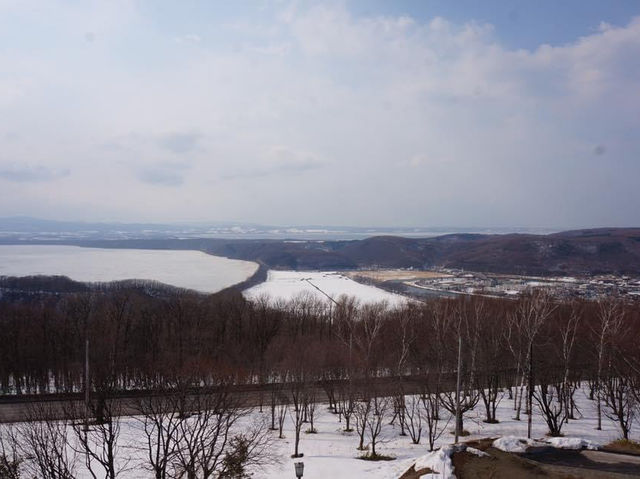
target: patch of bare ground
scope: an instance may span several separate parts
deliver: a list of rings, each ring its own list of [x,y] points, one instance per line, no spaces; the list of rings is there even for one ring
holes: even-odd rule
[[[496,438],[482,438],[484,439],[472,440],[465,442],[466,445],[484,452],[491,447]]]
[[[347,272],[344,274],[354,280],[359,277],[375,281],[386,281],[401,280],[426,279],[450,277],[450,274],[442,273],[431,271],[407,270],[368,270]]]
[[[466,451],[453,453],[452,461],[457,479],[483,479],[487,478],[498,479],[538,479],[542,478],[557,479],[627,479],[640,477],[640,467],[635,467],[633,462],[638,456],[626,456],[622,454],[607,454],[615,457],[603,458],[593,455],[601,451],[579,451],[545,448],[542,454],[531,454],[526,457],[520,454],[508,453],[492,447],[493,438],[466,442],[466,445],[486,452],[489,456],[480,456]],[[419,479],[433,471],[426,469],[416,471],[412,465],[399,479]]]
[[[404,473],[399,479],[419,479],[423,476],[427,474],[430,474],[434,472],[429,468],[424,468],[417,471],[416,471],[414,466],[410,466],[412,467]]]
[[[603,447],[602,450],[611,452],[628,454],[640,456],[640,442],[628,440],[621,439],[612,442]]]
[[[397,459],[394,457],[385,455],[377,454],[374,456],[369,454],[365,454],[358,457],[359,459],[369,461],[391,461]]]
[[[508,453],[490,447],[485,450],[491,457],[483,457],[467,452],[460,452],[453,454],[452,459],[455,474],[458,479],[482,479],[486,478],[501,479],[510,479],[514,478],[525,479],[546,477],[551,478],[572,477],[570,476],[558,476],[550,474],[537,464],[523,459],[516,455]]]
[[[627,468],[618,469],[626,472],[617,472],[607,467],[603,469],[597,469],[595,464],[587,458],[581,458],[582,464],[576,463],[572,465],[552,464],[538,462],[521,456],[517,454],[507,453],[491,447],[485,451],[492,457],[480,457],[467,452],[456,453],[451,457],[457,479],[482,479],[486,478],[499,479],[509,479],[513,478],[526,479],[540,478],[559,479],[604,479],[608,478],[615,479],[631,478],[640,476],[640,469],[635,470]],[[558,456],[573,456],[581,453],[577,451],[556,450]]]

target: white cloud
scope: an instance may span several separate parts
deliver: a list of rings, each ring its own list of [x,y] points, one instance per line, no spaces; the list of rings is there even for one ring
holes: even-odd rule
[[[41,165],[19,164],[10,162],[8,163],[0,163],[0,180],[3,180],[15,182],[44,182],[58,179],[69,175],[69,170],[65,169],[53,170],[45,166]]]
[[[0,214],[50,214],[32,205],[47,196],[63,217],[74,202],[91,204],[95,211],[128,219],[233,219],[271,223],[417,224],[495,224],[578,225],[620,221],[631,224],[638,214],[623,205],[640,202],[640,195],[629,179],[638,175],[637,113],[640,109],[640,19],[621,27],[602,25],[591,34],[564,46],[541,46],[534,51],[508,49],[499,43],[491,26],[474,22],[455,24],[441,18],[420,21],[407,17],[354,17],[345,7],[297,7],[238,22],[223,21],[209,29],[224,36],[187,34],[180,37],[163,31],[128,3],[122,22],[108,6],[47,10],[48,20],[58,25],[52,37],[30,39],[47,51],[20,45],[20,31],[35,32],[42,14],[15,5],[21,19],[12,31],[17,41],[0,53],[0,150],[18,162],[33,161],[52,171],[69,170],[65,192],[0,189]],[[167,196],[158,185],[171,185],[179,198]],[[177,160],[188,160],[188,169],[167,167]],[[16,131],[20,140],[7,141],[1,134]],[[82,40],[86,31],[96,32],[93,43]],[[4,202],[8,194],[22,196],[23,201]],[[199,48],[183,48],[175,42],[197,43]],[[25,204],[33,211],[14,211]],[[606,169],[615,160],[618,170]],[[304,196],[304,204],[290,199]],[[619,195],[606,192],[613,186]]]
[[[292,175],[297,175],[326,166],[326,162],[313,153],[293,150],[287,147],[278,145],[267,147],[254,158],[244,164],[234,164],[224,168],[228,171],[222,174],[222,178],[230,180],[233,179],[249,179],[276,175],[288,177]]]
[[[197,44],[201,42],[202,38],[198,34],[190,33],[191,34],[187,34],[180,36],[175,37],[174,39],[176,43],[183,44],[181,43],[190,44]]]

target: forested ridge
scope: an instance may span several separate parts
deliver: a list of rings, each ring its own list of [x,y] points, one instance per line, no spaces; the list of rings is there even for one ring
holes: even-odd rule
[[[541,275],[556,275],[625,274],[635,276],[640,269],[640,228],[604,228],[561,232],[553,234],[452,234],[426,238],[413,238],[394,236],[378,236],[360,240],[319,240],[223,239],[209,238],[175,239],[81,240],[47,241],[26,241],[21,243],[34,244],[65,244],[109,248],[175,249],[191,249],[236,259],[256,261],[270,268],[301,270],[324,270],[370,268],[415,268],[419,269],[443,267],[495,273]]]

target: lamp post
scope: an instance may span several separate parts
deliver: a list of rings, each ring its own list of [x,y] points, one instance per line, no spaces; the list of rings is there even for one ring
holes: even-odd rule
[[[296,476],[299,479],[303,477],[304,465],[304,463],[302,462],[295,462],[294,464]]]

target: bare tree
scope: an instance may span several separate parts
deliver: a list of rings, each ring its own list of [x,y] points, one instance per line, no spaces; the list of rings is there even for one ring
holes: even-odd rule
[[[270,301],[267,296],[263,296],[255,300],[255,310],[251,316],[253,320],[249,331],[253,336],[253,341],[257,361],[257,369],[259,382],[263,384],[269,381],[267,377],[269,373],[267,366],[267,353],[269,346],[277,334],[280,327],[281,315],[279,311],[270,306]],[[261,388],[260,393],[260,412],[262,412],[263,404],[263,392]],[[275,426],[272,421],[272,428]]]
[[[518,316],[514,313],[509,313],[506,318],[506,327],[503,331],[506,343],[511,354],[515,367],[514,374],[510,377],[514,380],[509,387],[510,397],[513,401],[513,408],[515,412],[514,419],[519,421],[520,417],[522,401],[522,394],[524,386],[524,370],[525,352],[524,354],[525,347],[521,331],[521,327]]]
[[[161,393],[138,400],[136,408],[139,415],[135,416],[139,423],[144,435],[146,456],[149,469],[153,472],[156,479],[166,479],[172,462],[175,456],[178,444],[178,433],[180,429],[180,422],[186,420],[186,416],[180,412],[181,402],[175,393],[168,390]]]
[[[24,460],[19,446],[20,442],[17,428],[12,424],[0,425],[0,478],[5,479],[19,479],[20,475],[21,465]]]
[[[496,410],[503,397],[502,386],[504,379],[504,362],[505,358],[504,351],[504,339],[502,335],[487,333],[491,331],[499,330],[504,320],[503,315],[495,311],[488,311],[484,306],[484,302],[475,307],[475,324],[471,331],[477,338],[475,342],[478,346],[478,372],[475,376],[479,393],[485,409],[485,423],[497,423]]]
[[[339,413],[345,418],[345,425],[344,432],[350,432],[353,430],[350,422],[356,406],[356,396],[353,388],[353,384],[351,380],[346,380],[339,388],[337,401]]]
[[[380,397],[376,395],[371,400],[372,409],[371,413],[366,416],[366,428],[370,442],[371,450],[368,458],[375,459],[379,457],[376,451],[376,445],[378,444],[385,418],[388,413],[391,406],[391,401],[385,397]]]
[[[629,433],[634,422],[638,411],[638,403],[634,394],[632,374],[626,367],[619,367],[612,366],[604,377],[600,376],[600,382],[599,395],[604,405],[604,415],[617,423],[625,440],[629,440]]]
[[[464,428],[464,414],[474,408],[480,400],[480,394],[476,386],[476,365],[478,345],[478,333],[484,302],[467,303],[459,302],[455,310],[455,321],[451,326],[455,328],[455,332],[458,340],[456,373],[457,377],[456,391],[444,391],[440,393],[440,400],[445,409],[455,416],[455,432],[456,440],[460,435],[465,435]]]
[[[364,364],[364,374],[367,379],[375,372],[375,356],[384,320],[385,320],[386,304],[380,303],[381,304],[365,305],[360,307],[358,327],[356,330],[355,341],[362,355]]]
[[[354,342],[356,323],[355,317],[357,312],[357,303],[352,299],[343,298],[334,311],[334,334],[345,350],[345,380],[341,382],[338,391],[338,413],[345,418],[345,432],[351,432],[352,430],[350,422],[356,407],[356,394],[354,386],[355,366],[354,350],[355,346]]]
[[[400,436],[406,436],[406,409],[404,389],[401,379],[398,379],[396,387],[396,394],[392,397],[391,401],[393,412],[392,419],[391,417],[390,425],[393,425],[397,418],[400,426]]]
[[[419,395],[410,395],[407,400],[405,400],[403,406],[405,410],[406,426],[408,432],[413,444],[419,444],[421,439],[423,428],[423,403]]]
[[[392,317],[396,326],[392,329],[396,332],[396,349],[397,359],[394,372],[397,379],[396,393],[393,399],[394,413],[391,423],[391,425],[397,417],[401,428],[400,435],[405,436],[406,419],[405,390],[403,379],[404,375],[407,374],[407,368],[411,347],[415,340],[416,336],[413,329],[414,319],[414,310],[411,308],[399,311]]]
[[[528,418],[527,437],[531,438],[532,420],[533,413],[532,406],[534,387],[534,345],[543,326],[556,307],[552,302],[548,291],[536,290],[523,296],[518,302],[515,313],[511,316],[511,322],[520,337],[521,354],[524,353],[523,372],[520,386],[518,407],[516,419],[519,417],[525,381],[527,385],[527,408]]]
[[[286,419],[289,406],[289,400],[288,395],[281,393],[278,401],[276,406],[277,414],[278,429],[279,433],[279,439],[284,439],[283,431],[283,427]]]
[[[116,462],[120,455],[121,445],[118,441],[120,436],[121,404],[116,400],[110,398],[101,400],[99,411],[101,417],[100,421],[95,421],[87,427],[84,423],[73,422],[72,426],[77,442],[73,449],[84,458],[86,468],[94,479],[98,478],[98,470],[102,470],[106,479],[114,479],[126,469],[128,461],[123,458],[121,463]],[[70,405],[67,417],[80,417],[79,410]]]
[[[214,477],[224,469],[224,461],[230,447],[230,442],[233,437],[232,430],[240,418],[244,417],[248,411],[242,408],[242,403],[230,393],[225,383],[218,383],[207,391],[190,395],[188,399],[188,408],[191,415],[178,423],[176,455],[174,460],[175,476],[190,479],[202,478],[206,479]],[[235,446],[242,446],[239,442]]]
[[[558,321],[554,322],[557,326],[559,334],[561,340],[559,349],[563,367],[562,390],[562,394],[564,398],[565,412],[566,419],[573,419],[575,406],[574,395],[576,388],[577,390],[576,382],[572,376],[576,372],[572,370],[576,339],[582,323],[582,316],[579,305],[575,302],[571,303],[569,314]]]
[[[292,409],[290,409],[290,416],[294,426],[294,452],[292,456],[293,458],[302,457],[302,455],[299,451],[300,435],[303,423],[304,423],[304,410],[307,385],[301,375],[297,378],[294,378],[294,382],[290,384],[290,392]]]
[[[268,383],[269,387],[270,407],[271,419],[271,423],[270,430],[277,430],[276,423],[276,418],[279,407],[278,406],[282,404],[283,391],[283,384],[275,372],[270,373]],[[280,435],[282,435],[281,428],[280,426]]]
[[[367,423],[368,423],[370,414],[372,413],[372,408],[371,399],[367,399],[360,401],[356,402],[354,409],[353,415],[355,420],[356,430],[358,434],[359,440],[358,450],[364,450],[364,440],[366,432]]]
[[[470,379],[469,374],[463,372],[463,383],[460,396],[456,398],[456,392],[441,392],[439,395],[441,405],[452,415],[456,418],[456,410],[460,411],[455,421],[455,427],[459,435],[469,435],[464,429],[464,414],[474,409],[480,400],[480,395],[477,389],[473,388],[470,384]]]
[[[546,423],[551,436],[560,436],[562,428],[568,418],[568,414],[567,402],[570,401],[567,390],[564,386],[564,371],[547,370],[544,374],[539,377],[540,385],[535,388],[534,393],[534,397],[539,407],[540,412]]]
[[[624,313],[621,302],[614,298],[609,298],[598,302],[597,323],[591,328],[596,337],[596,351],[597,369],[596,373],[597,417],[598,418],[597,429],[601,431],[602,425],[602,379],[603,369],[606,364],[608,354],[610,353],[613,339],[619,336],[623,326]]]
[[[78,458],[69,445],[74,445],[68,433],[68,422],[58,419],[59,412],[51,406],[40,403],[29,406],[29,420],[17,426],[17,432],[14,437],[18,442],[18,447],[21,454],[25,459],[25,467],[27,474],[44,479],[72,479],[76,476],[75,472]]]
[[[424,420],[427,426],[426,431],[429,444],[429,450],[433,451],[435,443],[441,436],[448,426],[452,416],[450,415],[445,424],[441,419],[440,407],[441,401],[438,393],[425,392],[420,396],[424,406]]]
[[[317,430],[315,428],[315,414],[317,403],[316,389],[313,384],[309,384],[305,391],[305,394],[303,399],[304,403],[304,407],[306,412],[306,418],[309,423],[309,429],[305,432],[313,434],[317,433]]]

